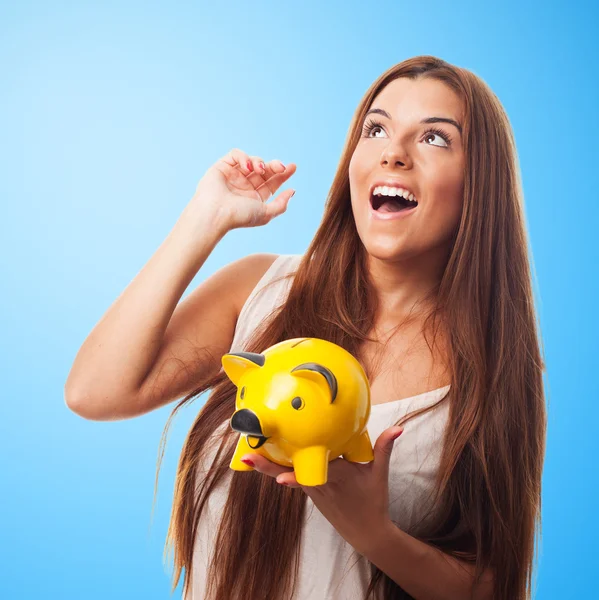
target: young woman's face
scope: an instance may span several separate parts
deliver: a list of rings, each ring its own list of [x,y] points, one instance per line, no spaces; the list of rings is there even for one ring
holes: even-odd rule
[[[370,110],[377,109],[385,113],[369,113],[364,120],[361,137],[354,151],[349,167],[349,174],[352,209],[358,233],[369,254],[386,259],[406,259],[432,251],[446,251],[460,220],[463,200],[464,156],[461,132],[456,126],[447,122],[421,123],[425,119],[436,117],[451,119],[463,127],[463,106],[457,95],[443,83],[432,79],[416,81],[400,78],[389,83],[374,100]],[[418,203],[415,209],[399,218],[388,220],[373,217],[370,197],[371,187],[378,180],[392,180],[399,184],[404,183],[414,194]],[[439,132],[426,132],[432,128]]]

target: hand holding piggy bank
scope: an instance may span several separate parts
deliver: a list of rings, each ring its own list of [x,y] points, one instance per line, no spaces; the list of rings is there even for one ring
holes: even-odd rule
[[[323,485],[327,482],[328,462],[342,455],[344,459],[353,462],[371,462],[374,458],[372,445],[367,429],[367,424],[370,414],[370,389],[367,377],[359,361],[350,353],[338,345],[318,338],[293,338],[273,345],[262,353],[241,352],[224,354],[222,364],[228,377],[237,387],[236,410],[231,419],[231,426],[240,436],[230,465],[231,469],[242,471],[253,470],[239,459],[248,452],[255,452],[280,465],[293,467],[297,483],[307,486]]]

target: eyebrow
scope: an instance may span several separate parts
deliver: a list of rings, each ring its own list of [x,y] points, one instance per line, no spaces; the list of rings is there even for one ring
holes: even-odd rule
[[[459,122],[453,119],[444,117],[428,117],[421,120],[420,123],[425,124],[442,122],[450,124],[455,126],[462,136],[462,128]],[[386,118],[391,119],[391,117],[387,111],[380,109],[375,108],[367,111],[365,117],[372,113],[379,114],[386,117]]]

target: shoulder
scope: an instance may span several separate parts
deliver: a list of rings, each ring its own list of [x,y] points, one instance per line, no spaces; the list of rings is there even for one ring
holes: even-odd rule
[[[253,253],[235,261],[230,266],[234,266],[230,281],[231,287],[231,291],[234,301],[238,317],[243,306],[248,299],[250,295],[267,272],[282,255],[270,253]]]

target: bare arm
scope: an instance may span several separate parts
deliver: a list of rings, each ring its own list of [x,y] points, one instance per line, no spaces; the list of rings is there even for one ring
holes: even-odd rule
[[[203,231],[191,230],[178,223],[154,255],[108,310],[89,335],[78,352],[65,386],[65,400],[70,410],[85,418],[95,420],[120,420],[144,414],[184,395],[218,372],[221,356],[229,350],[240,308],[258,279],[277,255],[259,254],[247,256],[224,267],[205,281],[178,306],[180,298],[218,242],[227,231],[212,219],[207,219]],[[199,251],[189,252],[189,244],[201,245]]]
[[[265,164],[259,156],[250,156],[240,149],[234,148],[208,169],[198,184],[191,200],[165,241],[96,325],[79,350],[65,384],[64,395],[67,406],[78,415],[91,420],[120,420],[140,415],[187,394],[217,373],[221,369],[220,358],[229,350],[241,306],[263,273],[277,256],[270,254],[255,254],[231,263],[207,279],[178,307],[181,296],[221,238],[234,228],[263,226],[285,211],[293,190],[280,193],[268,205],[266,201],[296,170],[292,162],[287,167],[275,160]]]
[[[155,409],[187,394],[220,371],[222,355],[230,351],[239,314],[248,297],[262,276],[279,255],[267,253],[257,253],[239,259],[222,268],[204,282],[178,306],[167,328],[162,345],[152,368],[142,383],[138,393],[139,414]]]
[[[470,597],[474,581],[474,566],[466,562],[445,553],[431,545],[425,543],[403,531],[390,521],[383,532],[378,532],[367,545],[368,549],[363,553],[367,558],[405,590],[409,594],[417,600],[462,600]],[[493,596],[493,573],[486,570],[473,596],[477,600],[491,600]]]

